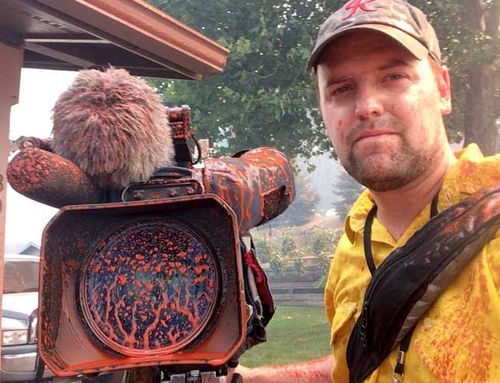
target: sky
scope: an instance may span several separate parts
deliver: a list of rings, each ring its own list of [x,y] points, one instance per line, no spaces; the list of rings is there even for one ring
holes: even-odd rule
[[[11,108],[10,131],[10,139],[14,140],[21,136],[33,136],[45,138],[50,136],[52,128],[51,111],[58,97],[72,82],[78,72],[29,69],[23,69],[21,75],[19,103]],[[19,194],[8,185],[7,194],[6,227],[5,247],[7,252],[16,252],[29,242],[40,244],[43,229],[48,221],[53,217],[57,209],[38,203]]]

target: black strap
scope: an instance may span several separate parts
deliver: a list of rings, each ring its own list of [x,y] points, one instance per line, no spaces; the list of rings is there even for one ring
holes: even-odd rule
[[[371,232],[374,218],[377,212],[377,207],[378,206],[374,205],[368,214],[365,221],[364,230],[364,236],[363,240],[365,259],[370,271],[372,276],[376,271],[376,267],[373,256],[372,252],[371,239]],[[438,214],[438,209],[439,191],[438,191],[431,202],[430,215],[431,218]]]
[[[368,214],[365,221],[363,242],[365,258],[371,274],[373,276],[377,269],[374,261],[371,243],[371,234],[374,217],[376,216],[378,206],[374,205]],[[398,354],[397,362],[395,366],[393,377],[393,382],[399,382],[403,380],[404,374],[405,357],[408,350],[415,327],[414,325],[402,340],[400,344],[400,348]],[[431,202],[430,213],[431,218],[438,214],[438,209],[439,191],[438,191]]]
[[[367,287],[364,295],[362,311],[356,320],[347,344],[346,357],[350,383],[361,383],[369,377],[391,353],[395,348],[408,349],[410,337],[403,341],[408,332],[431,307],[441,294],[461,273],[466,266],[481,253],[481,249],[494,238],[495,234],[500,227],[500,187],[494,187],[477,192],[444,210],[431,219],[412,235],[404,245],[394,249],[378,266]],[[404,370],[404,358],[399,358],[400,362],[395,372]],[[404,377],[394,373],[392,382],[400,382]],[[442,283],[431,288],[430,286],[438,277]]]
[[[439,190],[436,195],[434,197],[431,204],[430,215],[431,219],[432,218],[438,214],[438,206],[439,194]]]
[[[394,375],[398,375],[402,377],[404,376],[404,369],[406,353],[408,351],[410,343],[413,333],[415,329],[415,326],[411,328],[411,329],[406,335],[403,339],[400,344],[400,348],[398,354],[397,362],[394,369]]]
[[[371,231],[374,218],[377,212],[377,207],[375,204],[368,214],[365,222],[364,231],[364,251],[366,262],[368,266],[372,276],[376,271],[376,267],[374,261],[372,252],[371,239]]]

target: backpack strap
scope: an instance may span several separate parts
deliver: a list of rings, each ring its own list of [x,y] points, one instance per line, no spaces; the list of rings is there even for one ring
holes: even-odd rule
[[[403,339],[444,290],[451,284],[466,266],[494,236],[500,225],[500,187],[478,193],[443,211],[435,216],[410,238],[405,245],[394,250],[384,261],[375,272],[366,290],[361,314],[358,319],[350,336],[347,349],[347,361],[350,372],[350,382],[361,382],[368,377]]]

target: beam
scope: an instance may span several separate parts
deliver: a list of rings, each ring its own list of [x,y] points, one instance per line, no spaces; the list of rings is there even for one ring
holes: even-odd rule
[[[4,253],[5,245],[5,223],[6,201],[6,192],[7,186],[6,171],[10,149],[9,135],[10,115],[10,111],[12,106],[18,103],[19,95],[20,77],[23,60],[23,50],[21,46],[13,46],[0,43],[0,147],[0,285],[3,291]],[[1,299],[4,293],[0,292],[0,315],[1,313]],[[0,334],[1,332],[1,323],[0,325]]]
[[[79,42],[88,43],[104,43],[109,44],[109,41],[104,40],[89,34],[85,33],[27,33],[23,35],[23,40],[28,42],[39,43],[81,43]]]
[[[74,65],[79,67],[86,68],[90,68],[95,66],[95,62],[83,59],[80,57],[63,52],[62,51],[38,44],[29,42],[25,42],[24,45],[25,49],[53,58],[59,61],[63,61]]]

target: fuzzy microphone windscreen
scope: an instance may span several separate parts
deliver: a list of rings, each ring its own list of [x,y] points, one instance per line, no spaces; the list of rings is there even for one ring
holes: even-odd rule
[[[174,163],[174,150],[165,108],[154,90],[142,79],[133,76],[123,69],[109,68],[105,71],[93,70],[82,70],[72,84],[58,99],[53,109],[53,139],[52,146],[55,153],[72,161],[93,178],[98,186],[102,188],[120,189],[132,182],[146,181],[157,169]]]

